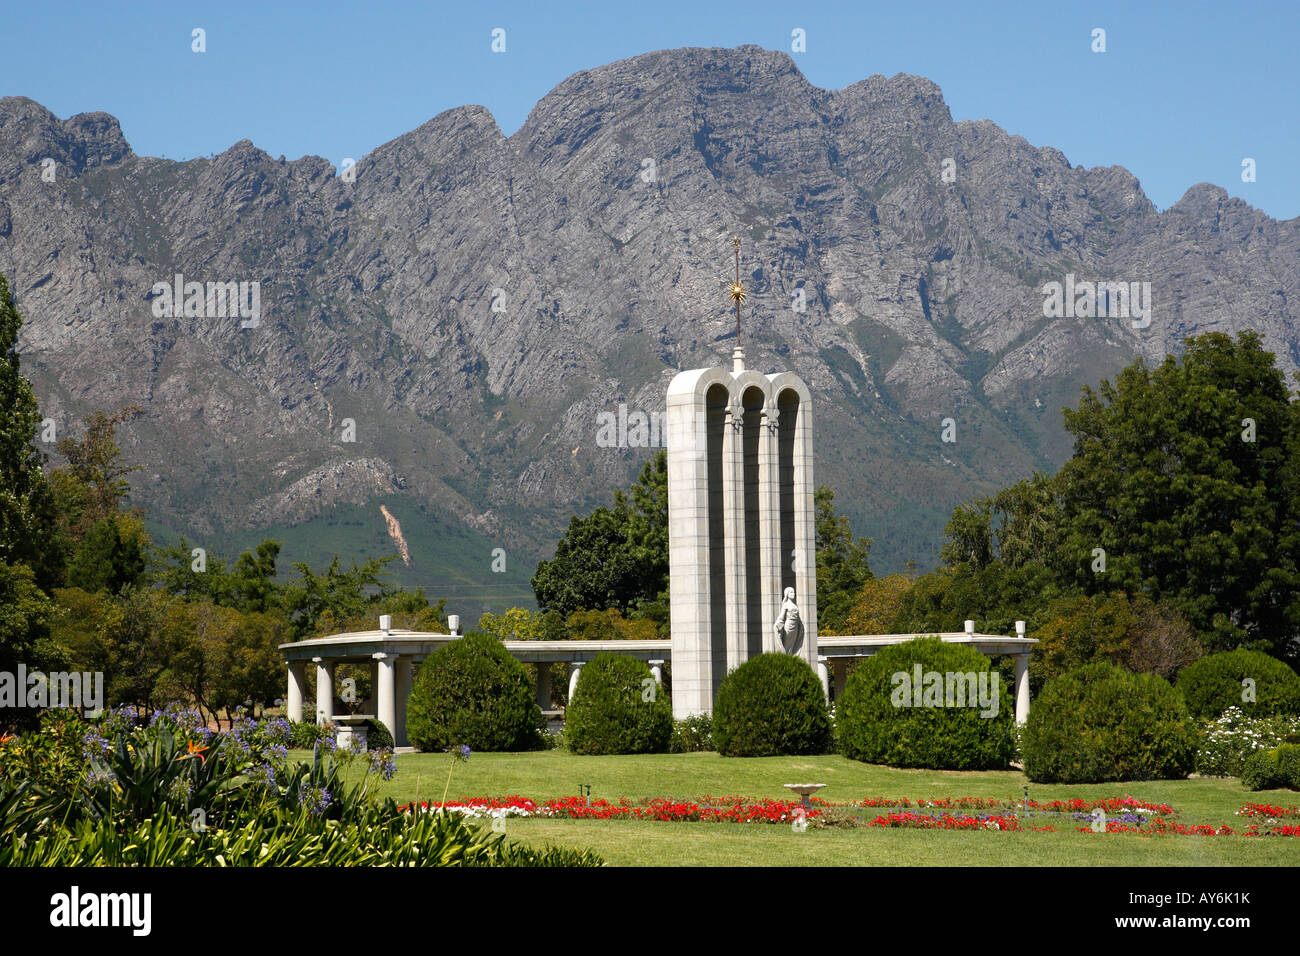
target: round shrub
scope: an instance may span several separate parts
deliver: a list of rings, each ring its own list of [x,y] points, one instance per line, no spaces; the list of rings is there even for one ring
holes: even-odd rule
[[[1199,734],[1181,696],[1161,677],[1148,673],[1136,674],[1112,664],[1100,662],[1072,670],[1049,681],[1031,709],[1021,740],[1025,775],[1034,782],[1082,783],[1183,778],[1194,768]]]
[[[725,756],[760,756],[818,754],[826,752],[830,739],[830,725],[822,686],[816,675],[803,659],[780,653],[764,653],[748,660],[725,677],[717,692],[712,721],[713,742],[717,752]]]
[[[898,767],[963,770],[1008,768],[1014,755],[1014,708],[1009,688],[987,656],[973,648],[928,637],[893,645],[860,662],[849,678],[836,708],[836,732],[841,753],[852,759]],[[986,704],[979,703],[982,688]]]
[[[1238,649],[1206,656],[1184,668],[1178,675],[1177,686],[1193,716],[1205,718],[1216,718],[1233,706],[1239,707],[1247,716],[1300,715],[1300,676],[1284,662],[1261,652]],[[1254,700],[1243,700],[1249,685],[1242,686],[1245,679],[1254,680]]]
[[[393,735],[387,726],[379,719],[368,720],[367,741],[367,750],[391,749],[395,746]]]
[[[582,667],[573,700],[565,713],[565,738],[569,751],[579,754],[625,754],[662,753],[667,752],[673,729],[671,703],[651,675],[649,667],[643,662],[627,656],[603,653]]]
[[[423,662],[414,681],[408,704],[407,733],[414,747],[422,751],[437,751],[464,744],[476,751],[516,751],[538,749],[543,745],[544,719],[537,704],[524,665],[511,656],[494,636],[471,633],[442,647]]]

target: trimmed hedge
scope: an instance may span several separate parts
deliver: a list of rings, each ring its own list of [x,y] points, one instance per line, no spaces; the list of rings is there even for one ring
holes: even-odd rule
[[[1205,718],[1217,718],[1231,706],[1237,706],[1248,716],[1300,715],[1300,676],[1284,662],[1262,652],[1239,649],[1210,655],[1190,664],[1177,675],[1177,687],[1193,716]],[[1243,680],[1247,678],[1254,679],[1254,701],[1243,700],[1244,693]]]
[[[569,751],[580,755],[665,753],[668,749],[673,730],[672,710],[669,698],[655,682],[647,665],[631,657],[604,652],[582,667],[573,700],[565,714],[565,739]]]
[[[1283,789],[1300,790],[1300,745],[1284,744],[1272,750],[1258,750],[1246,759],[1241,776],[1242,783],[1248,790]]]
[[[780,653],[764,653],[748,660],[725,677],[717,692],[712,721],[712,739],[717,752],[724,756],[761,756],[825,754],[830,742],[830,725],[822,684],[804,659]]]
[[[943,642],[938,637],[927,637],[889,646],[858,664],[847,682],[841,699],[837,702],[836,729],[841,754],[852,759],[898,767],[959,770],[1008,769],[1014,754],[1014,707],[1010,690],[988,657],[971,647]],[[962,675],[975,674],[975,701],[969,700],[970,682],[954,678],[950,695],[947,675]],[[978,703],[980,680],[990,698],[987,708]],[[922,676],[920,689],[913,688],[918,666]],[[931,674],[941,675],[938,681],[926,676]]]
[[[368,721],[367,740],[367,750],[393,749],[395,745],[392,733],[384,723],[376,718]]]
[[[406,730],[413,746],[422,751],[441,751],[453,746],[466,745],[475,751],[522,751],[542,748],[545,723],[524,665],[507,652],[500,642],[490,635],[471,633],[442,647],[423,662],[414,681],[408,705]]]
[[[1154,674],[1137,674],[1103,661],[1072,670],[1049,681],[1032,708],[1021,739],[1025,774],[1033,782],[1081,783],[1184,778],[1193,770],[1200,733],[1183,700],[1168,682]]]

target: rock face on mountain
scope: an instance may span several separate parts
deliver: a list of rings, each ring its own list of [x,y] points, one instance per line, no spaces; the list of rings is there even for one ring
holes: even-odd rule
[[[416,578],[436,590],[446,568],[461,567],[460,581],[491,580],[492,548],[504,548],[521,579],[552,546],[571,514],[609,496],[653,449],[598,446],[598,412],[662,409],[667,384],[677,370],[727,362],[736,332],[726,298],[734,234],[742,238],[742,273],[752,293],[742,332],[749,368],[797,370],[817,394],[817,473],[874,547],[877,568],[933,561],[951,505],[1065,458],[1059,408],[1139,354],[1157,361],[1197,331],[1256,328],[1290,371],[1300,365],[1300,220],[1276,222],[1215,186],[1196,185],[1161,214],[1122,167],[1083,169],[986,121],[953,123],[938,87],[919,76],[870,77],[837,92],[810,86],[786,54],[747,47],[659,51],[573,75],[548,94],[510,138],[476,105],[450,110],[368,155],[342,177],[324,159],[274,160],[245,140],[215,158],[176,162],[134,155],[113,118],[100,112],[61,120],[27,98],[0,99],[0,265],[26,318],[22,356],[46,412],[66,429],[86,410],[137,402],[144,414],[122,430],[127,452],[140,463],[133,494],[164,527],[250,544],[261,528],[326,524],[340,504],[360,506],[384,539],[380,499],[402,518]],[[1150,282],[1151,319],[1044,316],[1044,284],[1072,282]],[[178,317],[159,310],[155,285],[258,282],[261,316],[252,324],[197,307]],[[410,516],[416,505],[465,535],[442,554]],[[333,548],[357,552],[339,528],[320,532]],[[945,418],[954,421],[956,442],[940,441]]]

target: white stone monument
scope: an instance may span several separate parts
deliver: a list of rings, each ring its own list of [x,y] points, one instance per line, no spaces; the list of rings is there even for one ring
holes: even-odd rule
[[[673,717],[711,713],[717,688],[728,671],[762,652],[794,652],[816,669],[816,567],[812,405],[808,386],[793,372],[765,374],[745,369],[740,337],[740,307],[746,293],[739,280],[737,238],[737,276],[730,293],[737,310],[737,339],[731,367],[682,371],[672,380],[667,393],[667,442]]]

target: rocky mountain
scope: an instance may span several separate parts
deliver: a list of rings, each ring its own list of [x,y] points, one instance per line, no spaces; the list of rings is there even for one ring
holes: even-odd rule
[[[22,360],[47,414],[66,430],[87,410],[136,402],[144,412],[121,432],[128,454],[143,464],[132,490],[160,528],[235,551],[269,530],[312,555],[394,553],[381,503],[401,522],[412,562],[398,574],[466,607],[523,600],[536,558],[548,555],[571,514],[609,499],[653,449],[600,447],[598,413],[658,409],[677,370],[727,362],[736,332],[726,298],[734,234],[742,237],[742,274],[752,293],[742,330],[749,368],[797,370],[816,394],[817,471],[873,548],[876,569],[933,562],[952,505],[1059,462],[1069,453],[1059,408],[1139,354],[1158,361],[1194,332],[1256,328],[1290,371],[1300,366],[1300,220],[1277,222],[1211,184],[1194,185],[1174,207],[1159,213],[1123,167],[1084,169],[985,120],[954,123],[936,85],[917,76],[870,77],[836,92],[811,86],[786,54],[746,47],[659,51],[573,75],[548,94],[509,138],[482,106],[455,108],[376,150],[341,175],[324,158],[273,159],[245,140],[215,158],[176,162],[133,154],[114,117],[98,112],[60,120],[30,98],[0,98],[0,264],[26,317]],[[1071,314],[1046,315],[1044,287],[1049,283],[1149,283],[1149,320]],[[207,283],[257,283],[258,315],[219,308]],[[176,276],[206,285],[187,307],[167,308]]]

